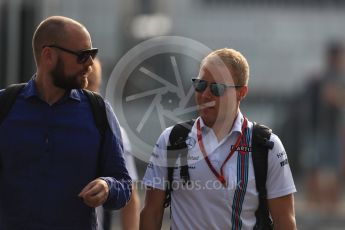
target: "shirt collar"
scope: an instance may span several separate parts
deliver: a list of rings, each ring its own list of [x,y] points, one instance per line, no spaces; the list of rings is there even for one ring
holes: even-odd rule
[[[32,97],[36,97],[34,96],[38,97],[38,95],[36,85],[34,80],[35,76],[35,74],[23,89],[22,93],[25,99],[31,98]]]
[[[231,135],[234,132],[242,133],[242,125],[244,121],[244,117],[242,113],[240,112],[242,111],[239,111],[234,122],[232,129],[230,132]]]
[[[77,89],[74,89],[70,90],[69,94],[69,98],[77,101],[81,101],[80,95]]]
[[[35,74],[24,88],[22,92],[23,95],[25,99],[27,99],[33,97],[39,97],[35,81],[36,80],[34,80],[36,76]],[[81,101],[80,93],[79,90],[75,89],[73,89],[68,91],[67,91],[65,95],[62,97],[60,101],[63,101],[67,99],[68,98],[77,101]]]
[[[205,123],[204,123],[202,118],[200,117],[199,116],[200,123],[200,127],[202,131],[206,131],[210,130],[210,127],[206,126]]]
[[[232,128],[229,133],[230,136],[233,133],[237,133],[235,132],[242,133],[242,125],[244,121],[244,117],[240,110],[236,117]],[[202,118],[200,117],[199,116],[200,122],[200,127],[202,131],[208,132],[210,129],[210,127],[206,126],[204,123]]]

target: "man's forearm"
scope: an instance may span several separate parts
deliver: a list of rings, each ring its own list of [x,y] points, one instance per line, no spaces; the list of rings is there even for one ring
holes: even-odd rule
[[[156,216],[148,210],[144,210],[146,209],[144,208],[141,213],[140,216],[140,230],[160,230],[162,225],[162,222],[163,214],[160,216]]]
[[[281,220],[277,221],[274,222],[274,229],[277,230],[295,230],[297,229],[296,225],[296,221],[294,216],[289,216],[291,217],[282,218]]]
[[[132,184],[130,180],[124,180],[120,181],[115,179],[116,178],[108,177],[102,177],[102,179],[106,181],[109,187],[109,195],[107,200],[103,205],[104,208],[110,210],[115,210],[119,209],[123,207],[129,202],[131,194],[131,184]]]
[[[133,184],[132,187],[132,191],[131,198],[127,205],[121,210],[121,217],[122,229],[129,230],[135,230],[139,229],[140,209],[140,201],[137,190],[135,184]]]

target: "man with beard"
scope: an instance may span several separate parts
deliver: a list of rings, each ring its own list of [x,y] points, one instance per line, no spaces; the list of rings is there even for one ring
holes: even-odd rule
[[[128,202],[131,192],[131,180],[125,167],[120,129],[115,116],[109,104],[104,102],[109,124],[103,133],[99,132],[92,111],[90,101],[82,89],[87,85],[87,78],[98,50],[92,47],[91,38],[86,28],[78,22],[69,18],[58,16],[52,16],[41,22],[34,34],[32,43],[37,69],[36,73],[20,92],[6,117],[1,123],[0,128],[0,229],[19,230],[23,229],[70,230],[97,230],[97,222],[94,208],[101,205],[107,209],[120,209]],[[1,90],[0,95],[5,92]]]
[[[165,130],[158,139],[144,177],[143,182],[147,186],[145,204],[140,216],[140,229],[147,230],[161,229],[167,190],[171,189],[171,229],[259,229],[254,225],[258,224],[255,213],[259,205],[258,191],[256,187],[256,173],[252,159],[257,152],[252,153],[252,136],[254,124],[245,117],[240,110],[240,104],[247,94],[249,77],[249,65],[241,53],[232,49],[224,48],[210,53],[201,63],[199,74],[197,78],[192,79],[199,115],[191,128],[188,136],[185,140],[188,154],[172,161],[174,155],[181,154],[174,147],[181,146],[182,138],[175,137],[176,142],[171,142],[170,135],[173,131],[172,127]],[[266,184],[267,196],[264,197],[273,220],[274,229],[281,229],[292,230],[296,228],[293,200],[293,193],[296,191],[284,147],[278,137],[272,133],[269,142],[273,148],[268,151]],[[169,179],[171,174],[174,183],[166,183]],[[167,166],[173,169],[173,173],[169,173]],[[267,224],[264,229],[272,229]],[[190,173],[186,177],[186,169]]]

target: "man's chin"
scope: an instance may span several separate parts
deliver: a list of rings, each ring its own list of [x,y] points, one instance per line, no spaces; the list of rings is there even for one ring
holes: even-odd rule
[[[215,121],[216,120],[206,115],[201,114],[201,119],[202,117],[203,122],[206,126],[211,127],[214,125]]]
[[[73,89],[83,89],[87,88],[88,84],[88,82],[87,78],[82,77],[81,79],[77,79],[80,81],[74,83],[73,85]]]

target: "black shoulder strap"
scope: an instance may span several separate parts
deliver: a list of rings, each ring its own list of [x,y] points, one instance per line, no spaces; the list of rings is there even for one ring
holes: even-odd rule
[[[169,139],[170,145],[167,146],[167,173],[168,183],[166,189],[166,198],[164,203],[164,207],[168,207],[170,205],[171,199],[172,186],[173,178],[173,174],[175,167],[176,160],[180,157],[181,161],[181,165],[180,176],[186,184],[190,179],[188,169],[187,158],[188,152],[188,148],[186,142],[186,140],[195,120],[191,120],[189,121],[180,123],[175,125],[172,130],[170,134]]]
[[[28,83],[21,83],[19,84],[13,84],[7,87],[1,95],[0,98],[0,125],[9,112],[11,108],[16,100],[17,96],[25,86]]]
[[[270,141],[270,138],[272,131],[271,129],[265,126],[254,122],[253,130],[252,145],[252,154],[253,164],[255,176],[256,185],[259,195],[259,205],[258,209],[255,213],[256,217],[256,224],[254,228],[256,230],[266,230],[273,229],[273,223],[270,217],[267,201],[267,196],[266,183],[268,163],[268,151],[274,147],[274,143]]]
[[[87,96],[90,102],[92,111],[96,125],[101,137],[101,147],[100,151],[98,155],[98,168],[97,175],[99,176],[103,176],[101,172],[101,165],[103,161],[104,157],[101,150],[102,150],[104,142],[106,129],[108,128],[109,124],[108,122],[105,103],[102,97],[98,94],[94,92],[84,89],[83,90],[84,94]]]
[[[105,103],[102,97],[98,94],[94,92],[87,90],[83,89],[83,91],[88,98],[90,102],[92,110],[93,115],[95,120],[96,125],[102,138],[103,139],[105,135],[105,132],[108,126],[108,122],[107,118],[106,109]]]

